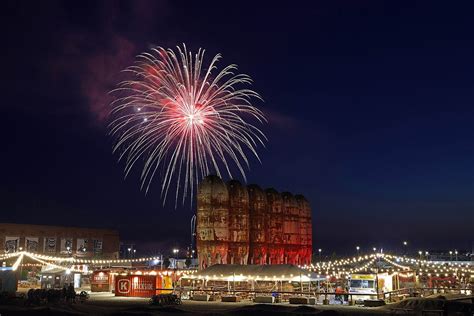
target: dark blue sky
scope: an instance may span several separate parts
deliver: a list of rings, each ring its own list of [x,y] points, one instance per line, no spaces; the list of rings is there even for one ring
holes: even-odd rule
[[[8,17],[2,18],[2,99],[1,106],[2,174],[0,178],[0,221],[10,222],[113,227],[119,229],[123,238],[154,242],[161,248],[166,241],[185,244],[189,239],[189,220],[194,212],[189,208],[161,207],[158,182],[148,196],[140,192],[138,178],[133,176],[124,181],[122,169],[111,152],[112,141],[106,131],[107,93],[118,80],[119,71],[133,62],[133,57],[153,44],[171,48],[184,42],[190,49],[207,48],[209,58],[220,51],[224,58],[222,64],[237,63],[240,70],[255,79],[254,87],[266,101],[258,105],[269,115],[269,123],[263,128],[269,138],[268,146],[260,150],[262,165],[253,160],[248,176],[249,182],[306,195],[313,207],[314,247],[350,253],[357,243],[363,247],[382,246],[396,249],[407,238],[414,250],[430,248],[470,249],[473,241],[474,221],[474,76],[473,5],[430,1],[327,1],[275,3],[241,2],[170,1],[96,2],[77,1],[40,3],[13,1],[1,4]]]

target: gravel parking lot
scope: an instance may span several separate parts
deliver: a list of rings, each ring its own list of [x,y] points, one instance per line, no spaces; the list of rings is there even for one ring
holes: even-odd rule
[[[253,315],[258,314],[259,316],[268,315],[288,315],[307,314],[336,315],[381,314],[375,310],[360,307],[338,306],[305,306],[291,305],[287,303],[271,304],[256,304],[250,301],[225,303],[217,301],[207,302],[201,302],[184,300],[182,305],[178,306],[170,306],[162,307],[149,305],[149,299],[145,298],[121,297],[117,297],[110,293],[92,293],[88,301],[84,303],[66,304],[57,304],[52,306],[26,307],[20,304],[7,306],[0,306],[0,312],[2,316],[9,315],[172,315],[181,314],[204,315]]]
[[[444,306],[447,301],[434,298],[430,299],[410,299],[402,302],[384,306],[371,308],[354,306],[331,305],[327,306],[319,305],[314,306],[302,305],[291,305],[287,303],[269,304],[257,304],[249,301],[237,302],[222,302],[218,301],[202,302],[184,300],[182,305],[176,306],[151,306],[148,298],[117,297],[110,293],[93,293],[86,302],[69,304],[66,303],[35,307],[26,307],[23,302],[19,301],[15,304],[0,307],[0,316],[15,315],[175,315],[179,314],[198,315],[256,315],[260,316],[273,315],[366,315],[417,315],[423,310],[434,310]],[[456,315],[472,315],[472,303],[467,302],[461,306],[454,303],[449,304],[451,311],[456,310]]]

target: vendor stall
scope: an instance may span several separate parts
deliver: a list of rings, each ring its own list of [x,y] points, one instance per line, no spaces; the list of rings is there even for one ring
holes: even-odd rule
[[[258,293],[270,295],[277,293],[285,293],[285,295],[298,294],[313,294],[316,290],[316,286],[318,282],[326,279],[309,271],[293,265],[284,264],[280,265],[221,265],[217,264],[200,271],[192,274],[181,277],[181,286],[194,294],[203,293],[211,293],[218,296],[230,293],[233,294],[238,293],[243,296],[248,296],[252,293]]]

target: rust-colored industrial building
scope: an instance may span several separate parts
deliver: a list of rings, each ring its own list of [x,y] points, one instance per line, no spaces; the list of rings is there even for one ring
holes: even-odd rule
[[[301,265],[310,264],[312,252],[312,236],[311,209],[308,201],[301,195],[293,195],[288,192],[279,193],[274,189],[264,190],[257,185],[244,186],[238,180],[232,180],[226,183],[217,176],[212,175],[204,178],[198,188],[197,207],[197,250],[200,269],[215,264],[296,264]]]

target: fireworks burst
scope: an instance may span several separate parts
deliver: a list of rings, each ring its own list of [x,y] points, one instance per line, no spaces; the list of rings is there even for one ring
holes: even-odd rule
[[[119,152],[119,160],[125,160],[125,176],[127,176],[138,162],[143,162],[141,177],[141,188],[148,192],[152,180],[159,174],[161,183],[161,194],[164,204],[172,187],[176,189],[175,206],[181,194],[183,203],[188,195],[192,197],[198,181],[212,172],[221,176],[221,169],[232,178],[231,165],[235,165],[245,180],[244,167],[249,167],[249,162],[244,151],[249,151],[259,160],[256,149],[259,144],[263,145],[267,137],[253,124],[266,121],[262,112],[251,104],[252,99],[260,97],[255,91],[238,87],[251,84],[251,78],[243,74],[236,74],[237,65],[230,65],[213,74],[222,55],[217,54],[206,69],[204,62],[204,50],[200,49],[194,56],[183,44],[183,48],[177,46],[177,54],[173,50],[156,47],[138,56],[136,64],[124,70],[130,79],[122,82],[112,92],[117,98],[112,103],[110,130],[116,141],[113,152]]]

